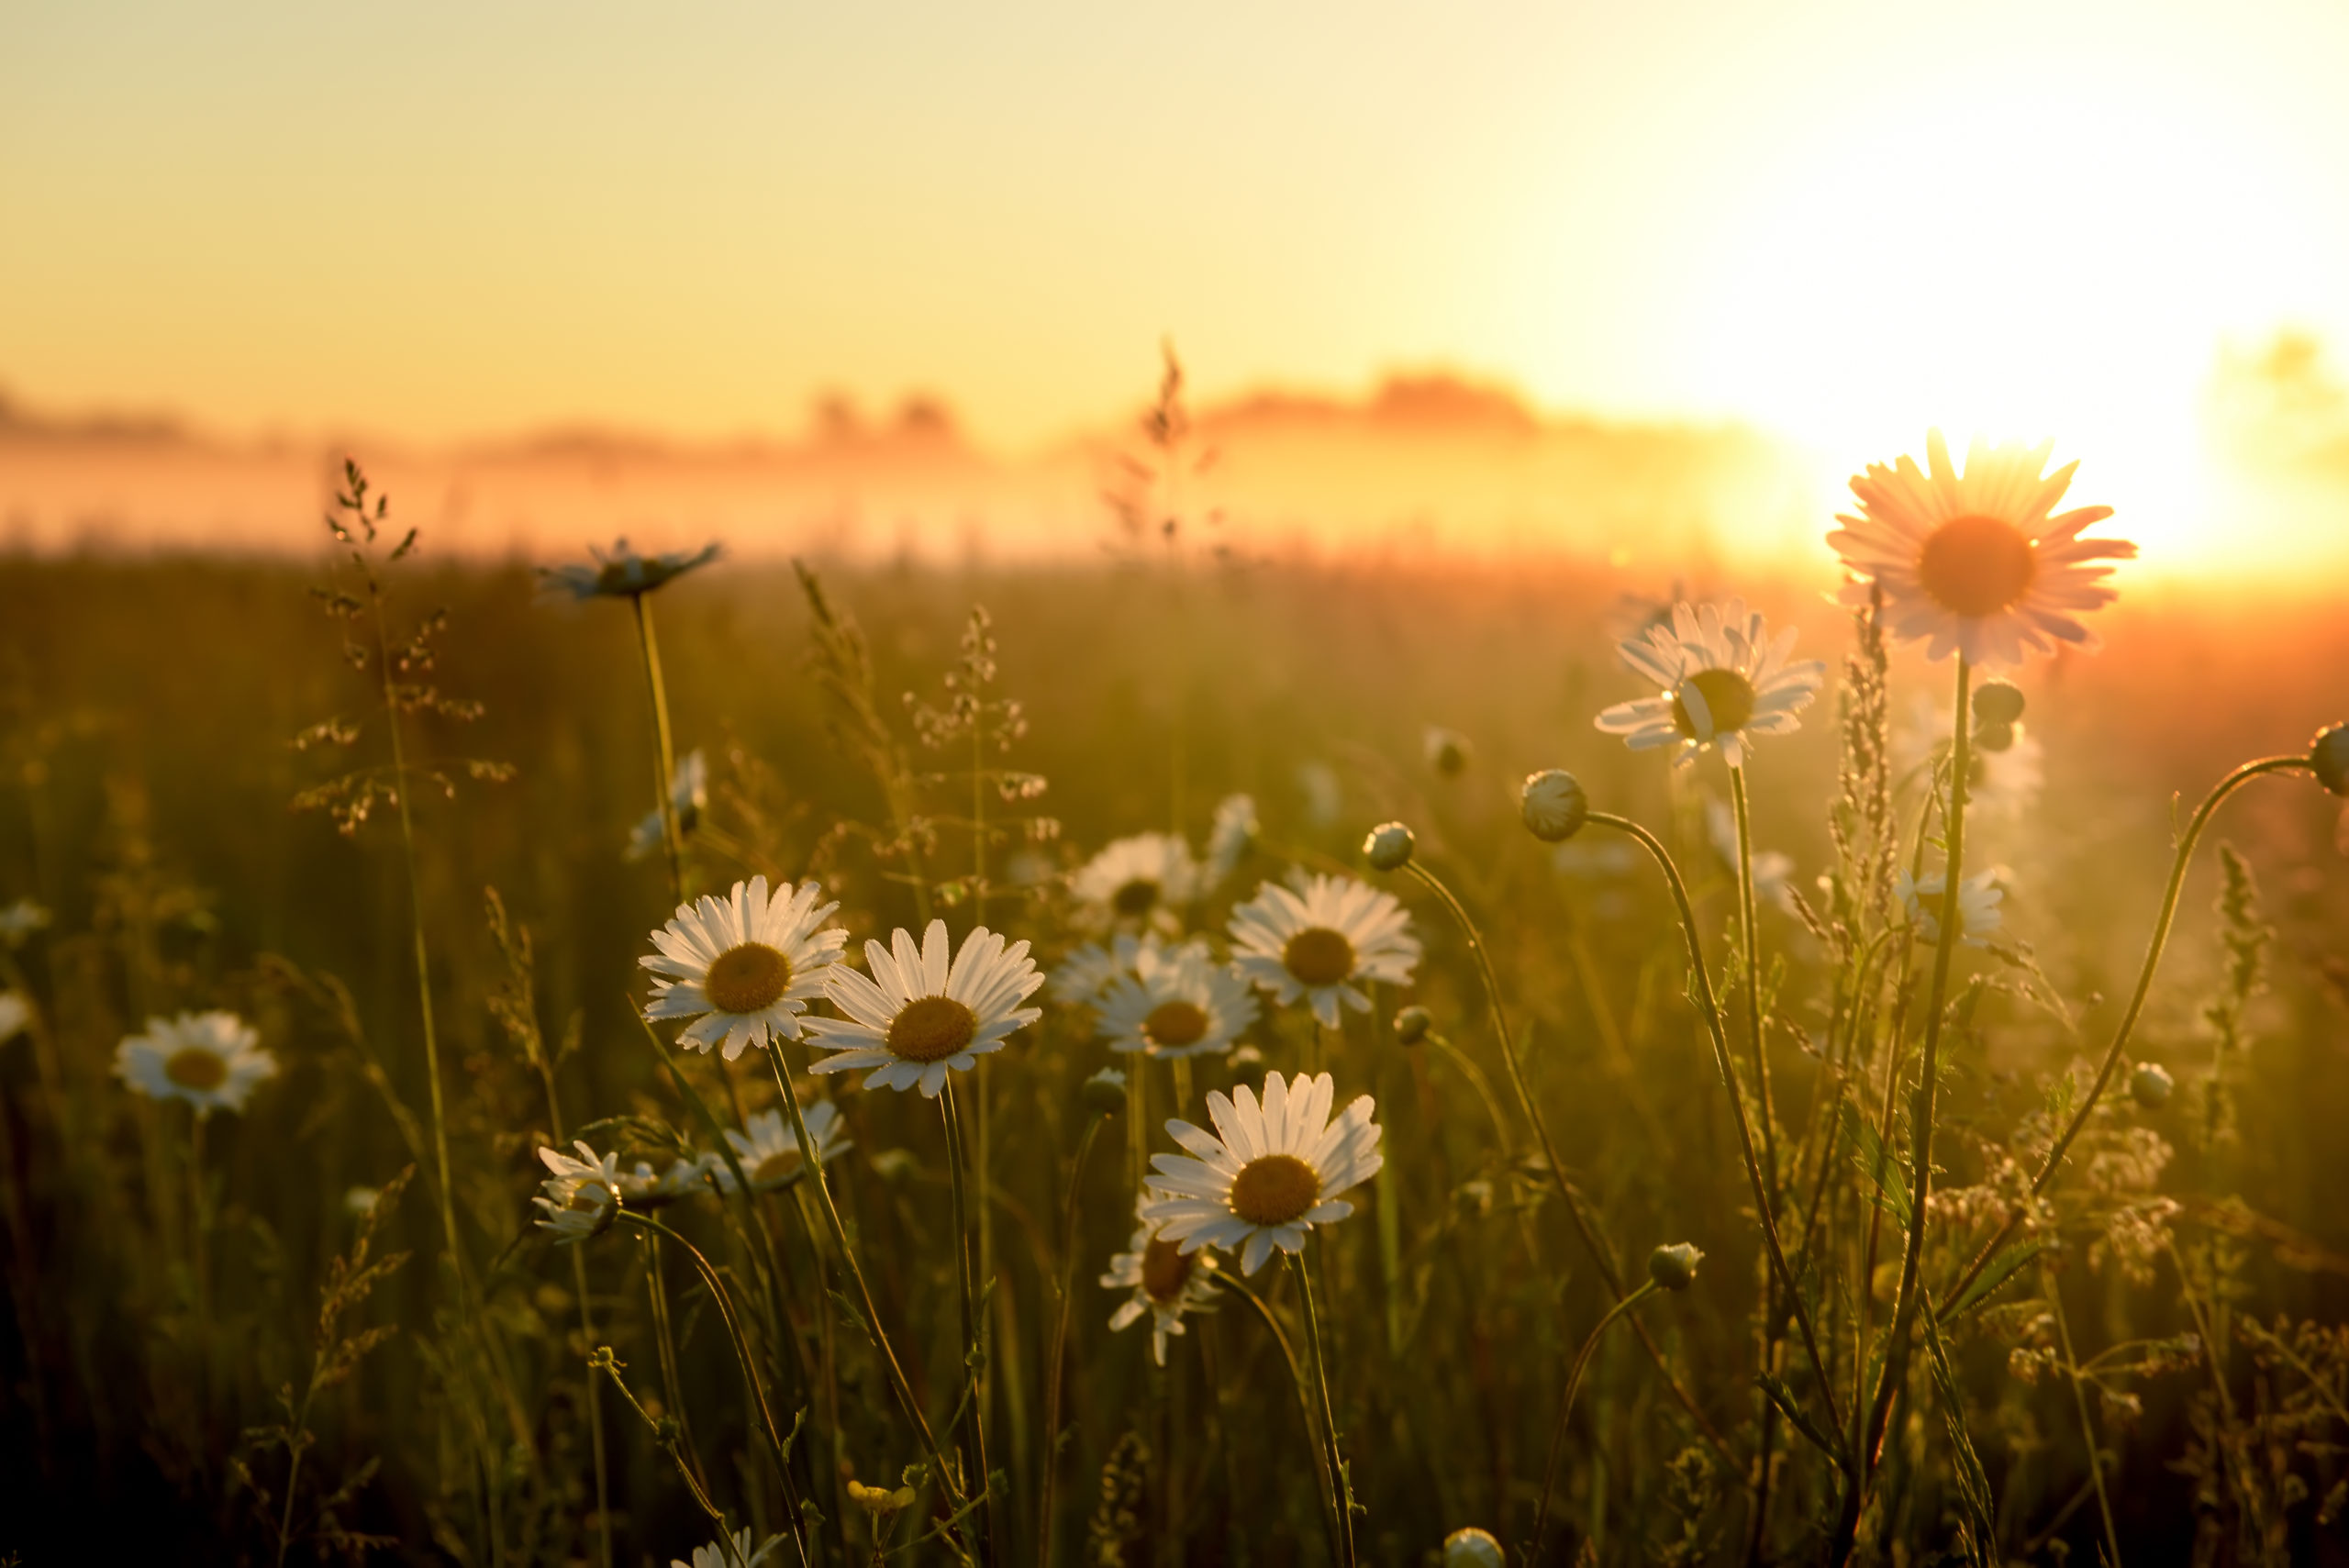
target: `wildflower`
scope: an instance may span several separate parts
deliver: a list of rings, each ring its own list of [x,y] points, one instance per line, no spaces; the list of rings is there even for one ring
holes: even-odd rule
[[[1203,871],[1202,888],[1215,887],[1226,880],[1259,839],[1260,828],[1253,797],[1245,794],[1232,794],[1223,798],[1217,806],[1208,834],[1207,858]]]
[[[707,803],[707,768],[704,751],[696,749],[677,763],[671,783],[671,805],[681,837],[693,829]],[[657,808],[646,814],[631,829],[626,858],[637,862],[662,850],[663,828],[661,811]]]
[[[2319,731],[2310,742],[2310,763],[2321,785],[2333,795],[2349,796],[2349,725],[2336,724]]]
[[[647,557],[632,550],[624,537],[617,540],[609,553],[590,546],[593,563],[573,563],[540,570],[542,592],[551,595],[565,595],[583,602],[598,596],[634,597],[658,589],[677,577],[719,558],[721,547],[714,542],[696,551],[674,551]]]
[[[1791,906],[1794,861],[1781,851],[1755,851],[1752,857],[1752,873],[1757,899],[1786,908]],[[1739,858],[1735,815],[1730,805],[1716,798],[1709,798],[1705,804],[1708,836],[1715,851],[1731,872],[1736,872]]]
[[[1383,872],[1398,871],[1410,861],[1415,846],[1415,836],[1408,826],[1398,821],[1390,821],[1373,828],[1364,840],[1363,852],[1374,869]]]
[[[2174,1079],[2167,1070],[2158,1062],[2142,1062],[2134,1069],[2130,1081],[2131,1094],[2140,1106],[2149,1109],[2157,1108],[2166,1103],[2174,1092]]]
[[[1407,985],[1421,945],[1409,932],[1408,917],[1395,897],[1353,878],[1318,874],[1305,880],[1300,893],[1269,883],[1262,884],[1255,898],[1233,910],[1229,928],[1234,946],[1234,968],[1286,1006],[1303,996],[1323,1028],[1340,1028],[1341,1005],[1365,1012],[1371,1005],[1354,981],[1380,981]]]
[[[1442,1553],[1442,1568],[1505,1568],[1506,1555],[1498,1540],[1488,1531],[1476,1527],[1467,1527],[1453,1531],[1444,1539]]]
[[[753,1191],[777,1191],[796,1184],[806,1171],[806,1159],[795,1132],[783,1114],[772,1109],[750,1116],[742,1131],[729,1129],[724,1132]],[[852,1147],[837,1107],[826,1100],[807,1105],[802,1115],[818,1153],[818,1164],[829,1163]],[[720,1159],[712,1173],[723,1190],[732,1191],[732,1173]]]
[[[1430,768],[1444,777],[1455,777],[1464,771],[1472,752],[1472,748],[1466,737],[1456,731],[1439,726],[1428,726],[1423,733],[1423,752]]]
[[[1149,1314],[1152,1318],[1152,1354],[1157,1365],[1164,1366],[1167,1337],[1187,1332],[1182,1319],[1186,1313],[1214,1309],[1216,1257],[1204,1248],[1186,1253],[1160,1233],[1160,1224],[1141,1216],[1152,1202],[1146,1195],[1137,1201],[1138,1224],[1128,1251],[1114,1255],[1099,1282],[1104,1288],[1131,1292],[1110,1317],[1109,1328],[1120,1332]]]
[[[1275,1071],[1265,1077],[1262,1101],[1243,1084],[1230,1097],[1217,1091],[1207,1097],[1215,1134],[1176,1118],[1165,1123],[1167,1132],[1196,1158],[1168,1153],[1153,1155],[1150,1187],[1154,1196],[1140,1212],[1186,1255],[1208,1246],[1239,1251],[1243,1273],[1254,1273],[1275,1247],[1289,1253],[1300,1251],[1308,1228],[1343,1219],[1353,1207],[1337,1196],[1374,1176],[1383,1163],[1373,1099],[1360,1096],[1330,1121],[1334,1084],[1330,1073],[1286,1080]]]
[[[782,1536],[772,1537],[753,1551],[751,1529],[746,1529],[734,1532],[730,1539],[721,1539],[694,1551],[690,1563],[673,1558],[670,1568],[756,1568],[769,1558],[782,1543]]]
[[[599,1155],[581,1140],[573,1144],[580,1157],[575,1159],[542,1145],[538,1155],[551,1174],[541,1183],[541,1195],[532,1200],[543,1212],[536,1224],[552,1232],[558,1244],[582,1242],[608,1229],[621,1207],[622,1179],[618,1170],[618,1153]]]
[[[1528,775],[1521,788],[1521,817],[1529,831],[1545,842],[1559,843],[1576,835],[1586,822],[1589,808],[1586,794],[1575,776],[1564,770],[1549,769]]]
[[[846,934],[837,928],[818,929],[839,906],[816,902],[822,895],[818,883],[787,884],[770,895],[765,876],[736,884],[724,900],[705,895],[695,906],[681,906],[664,929],[651,934],[659,954],[640,957],[640,963],[657,975],[645,1018],[694,1018],[677,1042],[705,1052],[722,1042],[726,1060],[736,1060],[747,1045],[767,1046],[774,1038],[798,1039],[807,1001],[824,994],[827,974],[836,966]]]
[[[1174,909],[1191,901],[1198,890],[1199,872],[1186,842],[1174,835],[1152,832],[1115,840],[1074,875],[1070,891],[1097,923],[1172,925]]]
[[[50,912],[29,898],[20,898],[0,909],[0,944],[12,949],[20,945],[34,933],[47,928],[52,920]]]
[[[870,1485],[851,1478],[847,1485],[847,1492],[852,1501],[877,1519],[907,1507],[914,1501],[916,1494],[912,1487],[902,1485],[894,1489],[882,1485]]]
[[[1158,934],[1147,931],[1138,937],[1125,932],[1115,935],[1107,947],[1091,941],[1072,951],[1050,976],[1053,997],[1067,1004],[1097,1006],[1103,993],[1120,976],[1134,974],[1147,959],[1163,951],[1163,945]]]
[[[184,1012],[172,1020],[150,1017],[146,1034],[126,1037],[117,1047],[114,1073],[131,1088],[151,1098],[185,1100],[204,1118],[217,1108],[241,1112],[254,1086],[278,1072],[276,1058],[259,1047],[257,1030],[232,1013],[216,1010],[199,1014]]]
[[[1987,947],[1989,936],[2001,928],[2003,890],[1996,885],[1997,871],[1987,871],[1965,879],[1960,885],[1961,939],[1967,946]],[[1916,880],[1904,869],[1897,878],[1896,890],[1920,940],[1936,944],[1940,939],[1940,922],[1945,901],[1945,873]]]
[[[1659,1246],[1651,1252],[1648,1264],[1651,1280],[1661,1288],[1672,1291],[1685,1291],[1694,1283],[1698,1267],[1705,1254],[1692,1244],[1685,1243]]]
[[[865,943],[871,979],[842,963],[828,972],[827,996],[848,1018],[810,1018],[807,1025],[816,1046],[841,1053],[812,1065],[817,1073],[874,1068],[863,1087],[916,1088],[930,1098],[940,1094],[950,1070],[970,1071],[977,1056],[1000,1049],[1007,1035],[1041,1017],[1041,1009],[1018,1007],[1044,980],[1029,958],[1025,940],[1007,947],[1004,936],[978,928],[969,933],[949,964],[951,946],[943,920],[932,919],[918,950],[909,931],[896,929],[889,948],[875,940]]]
[[[1256,1021],[1260,1010],[1248,983],[1228,966],[1212,962],[1203,943],[1193,942],[1171,951],[1163,949],[1145,955],[1134,973],[1118,975],[1100,996],[1100,1031],[1115,1052],[1144,1052],[1164,1060],[1228,1052],[1237,1036]]]
[[[1763,617],[1734,597],[1722,606],[1676,606],[1670,628],[1657,627],[1618,646],[1627,664],[1661,685],[1661,695],[1609,706],[1594,721],[1601,731],[1622,735],[1632,750],[1676,746],[1676,763],[1690,763],[1706,746],[1717,746],[1731,767],[1742,766],[1748,736],[1790,732],[1798,727],[1796,715],[1812,701],[1826,675],[1820,661],[1786,662],[1797,636],[1792,628],[1767,640]]]
[[[2052,442],[2032,450],[2016,443],[1995,448],[1976,438],[1962,476],[1954,470],[1940,430],[1927,435],[1928,473],[1905,455],[1891,469],[1877,463],[1850,482],[1862,515],[1838,515],[1842,527],[1827,537],[1854,577],[1839,598],[1854,608],[1869,604],[1872,585],[1883,593],[1886,628],[1900,640],[1928,639],[1928,657],[1936,661],[1954,651],[1972,664],[2012,667],[2027,651],[2050,651],[2058,640],[2093,649],[2096,640],[2076,616],[2112,600],[2108,561],[2132,559],[2138,551],[2128,540],[2080,539],[2083,529],[2112,515],[2110,506],[2090,506],[2049,516],[2068,487],[2077,463],[2043,475]]]

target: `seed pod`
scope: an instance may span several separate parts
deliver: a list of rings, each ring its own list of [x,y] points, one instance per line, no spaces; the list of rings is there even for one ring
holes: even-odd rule
[[[2132,1095],[2141,1106],[2149,1109],[2158,1108],[2169,1100],[2175,1089],[2174,1078],[2162,1064],[2148,1062],[2138,1064],[2132,1075],[2130,1084]]]

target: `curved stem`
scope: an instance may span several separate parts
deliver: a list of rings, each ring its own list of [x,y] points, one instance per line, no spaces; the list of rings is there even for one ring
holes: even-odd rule
[[[1721,1012],[1711,985],[1685,883],[1664,845],[1642,825],[1613,814],[1592,811],[1587,821],[1627,833],[1642,844],[1664,875],[1677,909],[1702,1016],[1731,1102],[1766,1247],[1773,1268],[1793,1310],[1830,1416],[1831,1429],[1840,1429],[1842,1422],[1826,1362],[1819,1347],[1815,1329],[1785,1255],[1762,1170],[1750,1118],[1731,1052]]]
[[[1318,1486],[1331,1557],[1338,1557],[1341,1551],[1335,1488],[1329,1469],[1329,1454],[1318,1437],[1318,1424],[1307,1380],[1288,1337],[1263,1297],[1232,1270],[1218,1270],[1214,1277],[1219,1286],[1235,1290],[1254,1310],[1272,1335],[1288,1370],[1313,1457]]]
[[[2043,1267],[2043,1289],[2056,1319],[2067,1375],[2080,1424],[2111,1568],[2121,1568],[2123,1562],[2118,1540],[2117,1530],[2102,1473],[2101,1457],[2081,1384],[2084,1378],[2074,1350],[2058,1281]]]
[[[651,617],[649,592],[640,592],[629,595],[636,620],[655,730],[656,798],[674,901],[680,906],[685,900],[682,863],[682,836],[673,796],[674,769],[674,746],[664,683]]]
[[[1047,1372],[1046,1419],[1042,1454],[1043,1473],[1040,1498],[1038,1568],[1052,1568],[1053,1516],[1065,1354],[1072,1313],[1076,1262],[1076,1234],[1083,1174],[1107,1115],[1096,1112],[1082,1136],[1069,1178],[1063,1215],[1061,1294]]]
[[[2199,804],[2178,841],[2162,905],[2129,1004],[2101,1062],[2091,1086],[2052,1144],[2033,1179],[2029,1195],[2035,1199],[2051,1184],[2065,1155],[2086,1125],[2122,1061],[2165,951],[2190,862],[2200,838],[2218,807],[2237,790],[2260,775],[2310,769],[2306,756],[2269,757],[2243,764],[2223,778]],[[1954,1307],[2026,1218],[2026,1209],[2018,1206],[1977,1253],[1946,1299]]]
[[[1526,1561],[1535,1563],[1542,1562],[1542,1547],[1570,1416],[1580,1385],[1604,1333],[1615,1321],[1661,1289],[1653,1280],[1617,1303],[1602,1318],[1585,1340],[1571,1368],[1553,1428],[1531,1548]]]
[[[1742,767],[1730,768],[1737,841],[1740,926],[1745,973],[1750,1052],[1753,1062],[1761,1115],[1764,1158],[1774,1202],[1780,1173],[1776,1148],[1775,1103],[1765,1042],[1757,911],[1752,865],[1753,857],[1748,794]]]

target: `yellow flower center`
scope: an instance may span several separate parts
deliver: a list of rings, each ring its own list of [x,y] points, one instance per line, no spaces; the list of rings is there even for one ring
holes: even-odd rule
[[[1702,740],[1740,730],[1753,717],[1756,694],[1751,683],[1741,673],[1724,669],[1705,669],[1688,676],[1673,697],[1672,711],[1675,728],[1688,740]],[[1691,687],[1702,702],[1709,719],[1710,734],[1700,735],[1684,698]]]
[[[1155,879],[1137,878],[1122,884],[1112,895],[1110,904],[1113,913],[1119,917],[1133,918],[1147,915],[1159,902],[1162,893],[1161,885]]]
[[[1936,603],[1962,617],[1983,617],[2002,612],[2021,600],[2035,580],[2037,564],[2032,542],[2008,520],[1981,515],[1966,515],[1943,523],[1925,540],[1916,566],[1920,585]]]
[[[1191,1002],[1178,999],[1162,1003],[1152,1011],[1142,1022],[1141,1031],[1154,1046],[1173,1048],[1194,1044],[1207,1034],[1210,1020],[1204,1010]]]
[[[1283,953],[1284,964],[1297,980],[1308,986],[1332,985],[1345,981],[1353,972],[1356,956],[1352,943],[1342,932],[1317,926],[1298,931],[1286,941]]]
[[[782,998],[792,979],[791,962],[780,951],[760,942],[746,942],[728,950],[711,963],[703,988],[716,1010],[726,1014],[745,1015],[760,1013]]]
[[[1145,1246],[1141,1266],[1141,1282],[1144,1292],[1154,1303],[1170,1304],[1178,1298],[1195,1265],[1195,1257],[1182,1253],[1174,1242],[1154,1237]]]
[[[796,1176],[803,1163],[799,1149],[795,1145],[778,1151],[765,1157],[750,1173],[753,1184],[768,1185],[786,1184]]]
[[[215,1091],[224,1084],[229,1074],[227,1060],[216,1052],[198,1047],[190,1046],[174,1052],[164,1063],[163,1073],[173,1083],[184,1088],[199,1093]]]
[[[1300,1218],[1316,1206],[1321,1188],[1320,1178],[1311,1166],[1291,1154],[1268,1154],[1252,1160],[1243,1166],[1232,1183],[1229,1205],[1235,1215],[1251,1224],[1263,1227],[1281,1227]]]
[[[900,1009],[889,1026],[885,1041],[887,1050],[902,1060],[926,1063],[938,1062],[957,1054],[974,1042],[977,1028],[976,1017],[965,1004],[945,996],[928,996],[912,1001]]]

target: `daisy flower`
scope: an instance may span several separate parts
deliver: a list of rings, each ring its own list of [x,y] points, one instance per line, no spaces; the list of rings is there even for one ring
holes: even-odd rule
[[[1676,746],[1675,762],[1686,765],[1708,746],[1718,746],[1729,766],[1742,767],[1749,737],[1789,732],[1799,727],[1795,716],[1810,703],[1825,679],[1825,665],[1818,660],[1787,662],[1797,635],[1791,628],[1770,640],[1759,612],[1749,612],[1741,597],[1720,606],[1675,606],[1670,626],[1658,625],[1618,646],[1626,663],[1661,686],[1658,695],[1612,706],[1597,716],[1597,728],[1622,736],[1632,750]]]
[[[1989,936],[2001,928],[2003,890],[1995,884],[1998,873],[1993,869],[1965,878],[1960,883],[1959,900],[1961,917],[1960,938],[1967,946],[1987,947]],[[1916,880],[1904,869],[1898,877],[1896,890],[1920,940],[1938,943],[1945,901],[1946,876],[1943,873]]]
[[[783,1538],[776,1535],[753,1551],[751,1529],[746,1529],[734,1532],[730,1539],[722,1539],[694,1550],[690,1563],[674,1558],[669,1568],[760,1568],[782,1543]]]
[[[28,1028],[32,1016],[31,1008],[28,1001],[14,991],[0,991],[0,1043],[5,1043]]]
[[[1297,891],[1266,882],[1254,899],[1233,909],[1229,927],[1234,949],[1233,965],[1241,975],[1274,995],[1276,1004],[1286,1006],[1303,996],[1323,1028],[1340,1028],[1341,1006],[1368,1012],[1369,999],[1353,983],[1371,980],[1408,985],[1421,950],[1400,904],[1391,895],[1350,877],[1315,874]]]
[[[1153,1155],[1152,1199],[1140,1214],[1185,1255],[1210,1246],[1239,1253],[1243,1273],[1254,1273],[1275,1247],[1290,1253],[1300,1251],[1308,1228],[1346,1218],[1353,1207],[1337,1196],[1375,1175],[1383,1162],[1373,1099],[1360,1096],[1330,1121],[1334,1081],[1329,1073],[1286,1080],[1275,1071],[1265,1077],[1262,1101],[1243,1084],[1230,1097],[1214,1091],[1207,1098],[1215,1133],[1174,1118],[1165,1124],[1167,1132],[1195,1158],[1169,1153]]]
[[[1121,975],[1133,973],[1145,954],[1153,954],[1163,950],[1162,939],[1154,931],[1140,934],[1117,933],[1107,946],[1091,941],[1073,951],[1052,973],[1050,984],[1054,999],[1074,1005],[1097,1006],[1103,993]]]
[[[618,1168],[618,1153],[599,1155],[584,1140],[573,1142],[580,1158],[574,1158],[542,1145],[537,1153],[551,1173],[541,1184],[541,1195],[532,1201],[543,1211],[536,1224],[552,1232],[556,1243],[578,1243],[607,1230],[621,1207],[625,1181]]]
[[[782,1111],[769,1110],[751,1116],[742,1130],[727,1129],[725,1135],[754,1191],[775,1191],[796,1184],[804,1172],[806,1161],[795,1133]],[[810,1137],[818,1149],[818,1163],[828,1163],[852,1147],[837,1107],[826,1100],[807,1105],[803,1113]],[[712,1173],[723,1190],[732,1191],[732,1173],[721,1159],[711,1155],[716,1166]]]
[[[1152,832],[1116,840],[1079,870],[1071,880],[1071,892],[1097,923],[1172,922],[1174,909],[1188,903],[1199,890],[1199,871],[1186,840],[1174,835]]]
[[[540,570],[542,593],[585,601],[599,596],[637,597],[718,558],[722,548],[714,542],[696,551],[675,551],[648,556],[633,551],[624,538],[618,539],[609,553],[590,546],[592,563],[572,563]]]
[[[234,1014],[222,1010],[198,1014],[183,1012],[172,1020],[150,1017],[146,1033],[125,1038],[118,1046],[113,1073],[130,1087],[152,1099],[184,1099],[203,1118],[217,1108],[241,1112],[254,1086],[278,1073],[275,1057],[259,1047],[257,1031]]]
[[[1100,1032],[1116,1052],[1143,1052],[1166,1060],[1223,1053],[1258,1017],[1258,1006],[1248,983],[1228,966],[1213,962],[1203,942],[1191,942],[1174,950],[1154,950],[1142,955],[1134,971],[1116,976],[1100,997]]]
[[[1216,807],[1208,837],[1203,887],[1218,886],[1230,875],[1259,838],[1261,829],[1252,795],[1234,793],[1223,798]]]
[[[1186,1253],[1159,1233],[1159,1225],[1141,1218],[1127,1251],[1114,1255],[1099,1282],[1104,1288],[1131,1292],[1110,1317],[1109,1328],[1121,1332],[1148,1314],[1152,1318],[1152,1354],[1157,1365],[1164,1366],[1167,1337],[1187,1332],[1183,1320],[1186,1313],[1213,1310],[1215,1254],[1204,1249]],[[1137,1202],[1137,1216],[1151,1202],[1147,1195]]]
[[[681,906],[664,929],[651,934],[658,954],[640,957],[640,963],[657,975],[645,1018],[693,1018],[677,1043],[705,1052],[722,1042],[726,1060],[736,1060],[747,1045],[767,1046],[774,1038],[798,1039],[807,1001],[824,994],[827,975],[836,964],[846,934],[837,928],[818,929],[838,906],[836,902],[817,906],[822,888],[813,881],[779,889],[771,895],[764,875],[736,884],[725,900],[706,895],[693,906]]]
[[[1850,482],[1862,515],[1841,515],[1828,539],[1854,576],[1839,598],[1854,608],[1869,604],[1871,584],[1883,591],[1885,626],[1899,640],[1928,639],[1928,659],[1938,660],[1954,651],[1974,665],[2014,666],[2027,651],[2052,651],[2056,640],[2093,649],[2096,640],[2076,616],[2112,600],[2109,562],[2134,558],[2137,546],[2126,540],[2079,538],[2085,528],[2111,516],[2111,507],[2092,506],[2050,516],[2068,487],[2077,463],[2043,474],[2053,442],[2032,449],[2015,443],[1994,448],[1977,438],[1971,446],[1964,475],[1954,471],[1942,433],[1928,434],[1926,473],[1905,455],[1891,468],[1876,463]]]
[[[705,753],[697,748],[678,762],[671,782],[671,803],[681,838],[691,832],[707,804],[707,769]],[[631,861],[641,860],[662,851],[663,833],[662,812],[657,808],[646,814],[631,829],[626,858]]]
[[[910,933],[898,928],[888,948],[874,940],[865,943],[870,977],[838,963],[828,972],[827,995],[846,1019],[810,1018],[806,1021],[815,1046],[840,1053],[812,1064],[813,1073],[874,1069],[863,1087],[917,1088],[927,1097],[938,1096],[951,1070],[970,1071],[977,1056],[1000,1049],[1007,1035],[1041,1017],[1041,1009],[1018,1006],[1044,983],[1023,940],[1007,947],[1004,936],[979,927],[969,933],[949,964],[950,943],[943,919],[931,920],[918,949]]]

